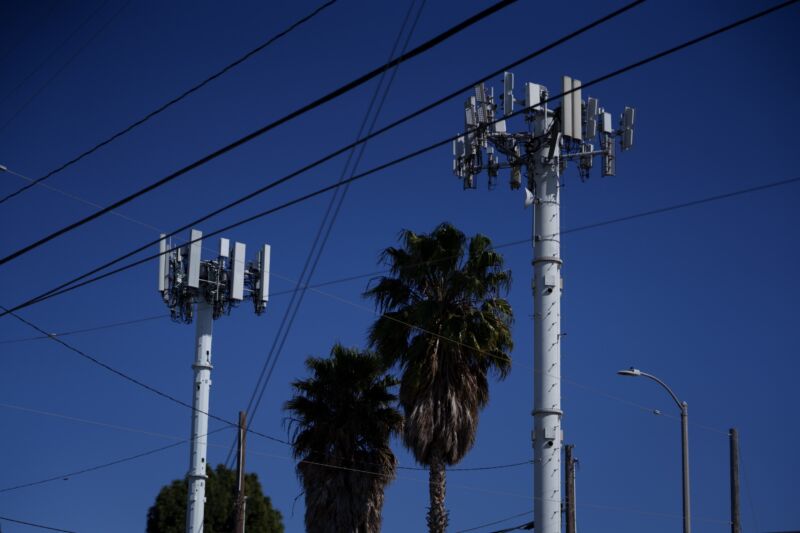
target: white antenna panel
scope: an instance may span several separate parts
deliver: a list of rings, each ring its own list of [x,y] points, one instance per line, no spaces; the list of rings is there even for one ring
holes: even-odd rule
[[[507,131],[506,125],[506,121],[504,120],[500,120],[496,122],[495,122],[493,126],[494,130],[495,133],[500,134],[505,134]]]
[[[599,104],[597,99],[590,97],[587,99],[586,116],[586,137],[590,139],[594,138],[597,134],[598,123],[597,119],[599,108]]]
[[[188,262],[188,275],[187,286],[193,288],[199,288],[200,282],[199,284],[202,244],[202,231],[191,229]]]
[[[259,254],[258,260],[259,266],[259,276],[257,297],[259,302],[267,303],[269,298],[269,277],[271,253],[271,246],[265,244]]]
[[[230,243],[229,239],[225,238],[220,238],[220,248],[219,257],[228,258],[230,254]]]
[[[612,118],[611,114],[607,112],[602,112],[602,133],[613,133],[613,129]]]
[[[468,129],[474,127],[475,125],[474,97],[470,97],[465,105],[465,123]]]
[[[159,292],[164,292],[168,286],[168,270],[167,243],[165,234],[161,234],[159,244],[159,266],[158,289]]]
[[[235,242],[231,259],[230,296],[232,300],[243,301],[245,259],[246,247],[244,243]]]
[[[541,101],[540,97],[541,91],[540,85],[532,83],[525,83],[525,107],[528,108],[539,105]]]
[[[572,79],[568,76],[562,76],[562,95],[561,118],[561,129],[564,136],[572,137],[572,127],[573,123],[572,112],[572,96],[569,94],[572,89]]]
[[[504,89],[503,93],[504,101],[503,99],[504,114],[507,115],[513,113],[514,101],[513,91],[514,85],[514,77],[513,73],[509,72],[504,72]]]
[[[574,78],[572,81],[572,118],[573,122],[572,127],[572,137],[577,140],[582,140],[582,99],[581,82]]]

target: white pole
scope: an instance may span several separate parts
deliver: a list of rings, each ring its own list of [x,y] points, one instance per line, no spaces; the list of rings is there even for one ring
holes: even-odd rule
[[[561,533],[561,455],[562,441],[561,418],[560,347],[560,310],[561,290],[560,225],[558,147],[552,152],[550,147],[545,142],[529,169],[529,174],[533,176],[535,184],[534,223],[534,372],[534,432],[533,436],[534,454],[534,522],[537,533]],[[543,140],[552,120],[544,114],[537,121],[536,129]],[[550,155],[556,156],[551,160],[547,160]]]
[[[203,529],[205,497],[208,420],[209,398],[211,379],[211,354],[213,319],[213,307],[202,299],[197,305],[196,322],[196,354],[193,366],[194,378],[191,450],[190,454],[189,487],[186,529],[186,533],[201,533]]]

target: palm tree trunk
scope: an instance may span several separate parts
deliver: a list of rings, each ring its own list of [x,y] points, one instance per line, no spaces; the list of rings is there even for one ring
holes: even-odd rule
[[[448,523],[448,513],[445,507],[446,479],[445,465],[438,450],[434,450],[430,464],[429,477],[429,489],[430,505],[427,518],[429,533],[445,533]]]

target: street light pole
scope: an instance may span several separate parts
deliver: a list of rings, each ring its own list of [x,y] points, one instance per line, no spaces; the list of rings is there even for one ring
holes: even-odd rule
[[[691,533],[690,488],[689,461],[688,432],[688,406],[687,402],[679,400],[678,398],[669,386],[657,377],[632,367],[630,369],[617,371],[617,374],[624,376],[637,377],[645,377],[654,381],[664,388],[672,398],[680,410],[681,416],[682,460],[682,481],[683,503],[683,533]]]

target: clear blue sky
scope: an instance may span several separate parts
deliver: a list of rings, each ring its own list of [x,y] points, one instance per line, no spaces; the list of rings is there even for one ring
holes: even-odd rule
[[[563,356],[565,436],[578,458],[578,509],[580,530],[667,533],[680,529],[680,435],[675,406],[654,383],[615,377],[615,370],[634,365],[662,377],[689,405],[695,530],[712,533],[728,532],[728,443],[725,431],[734,425],[741,433],[744,531],[774,531],[800,528],[797,407],[798,237],[800,185],[796,184],[564,236]],[[565,172],[562,221],[565,229],[797,176],[796,159],[799,7],[794,7],[588,90],[616,114],[627,104],[637,107],[636,148],[618,158],[617,176],[580,182],[574,167]],[[133,2],[0,133],[0,164],[35,178],[131,122],[309,12],[317,2],[235,2]],[[384,62],[409,3],[341,0],[312,22],[149,123],[46,183],[76,196],[105,205]],[[89,363],[50,340],[0,344],[0,488],[67,473],[172,443],[156,434],[188,437],[190,413]],[[314,278],[318,282],[374,271],[379,251],[392,243],[401,227],[425,232],[448,220],[468,233],[483,232],[498,244],[528,237],[531,217],[502,175],[498,189],[464,192],[452,173],[450,148],[442,148],[353,185]],[[169,230],[353,140],[375,84],[369,84],[120,209],[122,214]],[[379,123],[384,125],[615,8],[620,3],[523,1],[401,67]],[[189,451],[183,447],[51,484],[0,494],[0,514],[87,533],[143,531],[146,513],[160,487],[187,472]],[[515,71],[518,83],[533,81],[557,90],[562,73],[588,80],[770,5],[766,2],[651,2]],[[12,92],[101,2],[57,2],[18,1],[0,2],[0,125],[6,122],[124,3],[112,0],[18,89]],[[460,466],[474,467],[530,460],[532,389],[530,247],[523,245],[503,249],[515,279],[509,297],[516,313],[514,367],[507,381],[492,384],[490,406],[483,412],[476,445]],[[285,438],[282,407],[307,355],[325,355],[334,341],[361,346],[373,316],[363,279],[308,292],[253,425],[260,431]],[[2,306],[14,305],[154,237],[155,231],[115,216],[107,216],[2,267]],[[194,328],[161,319],[65,338],[90,354],[188,402],[191,390]],[[289,299],[276,295],[264,317],[256,317],[247,305],[215,323],[212,412],[233,420],[246,403]],[[156,262],[22,311],[22,315],[53,333],[166,313],[156,290]],[[518,467],[504,470],[449,473],[447,503],[454,532],[532,509],[532,469]],[[329,197],[320,197],[226,234],[254,248],[264,241],[273,246],[273,291],[289,289],[298,276]],[[92,208],[42,187],[0,206],[2,255],[90,212]],[[302,531],[303,503],[287,447],[252,436],[248,466],[258,475],[291,532]],[[461,97],[369,144],[361,169],[365,169],[458,132],[463,120]],[[422,531],[427,503],[426,472],[401,471],[386,493],[384,531]],[[200,227],[205,232],[335,181],[345,161],[341,158]],[[411,45],[421,42],[484,7],[484,2],[430,1],[422,15]],[[37,334],[11,317],[0,318],[0,342]],[[231,430],[210,437],[209,463],[222,462],[233,437]],[[15,409],[11,405],[155,433],[137,433]],[[10,192],[26,182],[0,173],[0,194]],[[414,466],[413,458],[394,442],[401,465]],[[3,532],[28,531],[3,522]]]

